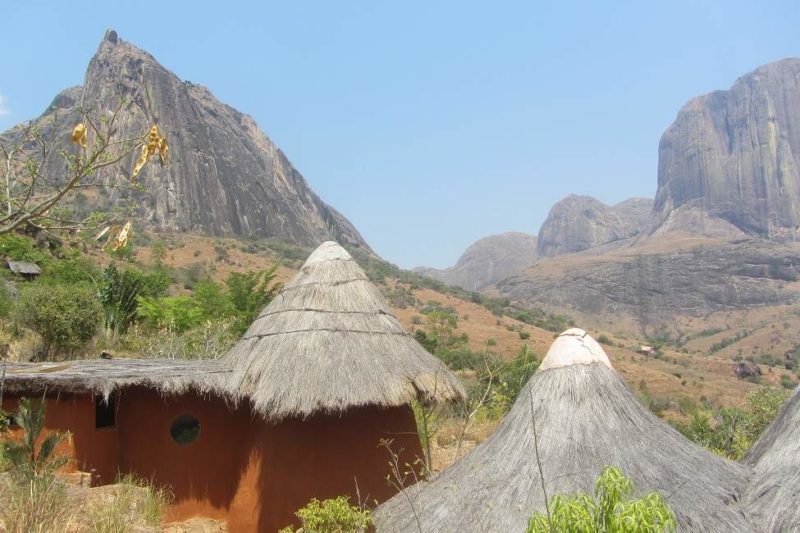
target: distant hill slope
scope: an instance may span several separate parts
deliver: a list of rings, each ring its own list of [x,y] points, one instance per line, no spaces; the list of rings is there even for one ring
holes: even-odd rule
[[[117,139],[141,136],[151,124],[157,124],[169,139],[171,164],[166,168],[146,165],[140,177],[147,191],[136,195],[139,211],[137,220],[166,231],[199,231],[212,235],[236,235],[281,238],[301,245],[314,246],[330,238],[349,246],[369,250],[365,241],[349,221],[317,196],[279,148],[260,130],[252,118],[221,102],[206,88],[180,79],[162,66],[149,54],[118,38],[116,32],[109,30],[88,66],[83,87],[71,88],[59,94],[42,116],[36,120],[46,137],[66,136],[80,117],[80,107],[107,114],[116,109],[121,99],[128,99],[131,103],[118,120]],[[111,174],[120,177],[130,176],[135,154],[111,168]],[[128,192],[108,191],[111,204],[119,194],[133,194]],[[56,115],[61,127],[54,130],[49,124]],[[59,162],[55,160],[50,172],[60,173]],[[3,135],[13,136],[18,129],[13,128]]]
[[[537,247],[537,240],[535,236],[519,232],[509,232],[483,238],[475,242],[467,249],[454,266],[446,269],[437,269],[422,267],[414,268],[415,272],[470,291],[477,291],[515,274],[524,267],[534,262],[538,256]]]
[[[587,196],[569,195],[552,207],[538,234],[538,253],[542,256],[551,256],[579,252],[597,246],[637,236],[650,225],[653,203],[651,199],[637,198],[630,199],[613,206],[609,206],[593,198]]]
[[[675,229],[713,235],[752,235],[779,241],[795,241],[800,234],[800,58],[791,58],[762,66],[738,79],[729,90],[714,92],[691,99],[679,112],[675,120],[662,136],[659,147],[658,185],[655,207],[658,218],[656,229],[662,231]]]

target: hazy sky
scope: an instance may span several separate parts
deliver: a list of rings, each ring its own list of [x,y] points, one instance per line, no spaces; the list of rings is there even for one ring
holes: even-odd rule
[[[254,117],[264,131],[281,147],[319,195],[349,218],[379,254],[403,267],[422,265],[442,267],[454,263],[465,247],[482,236],[512,230],[536,233],[552,204],[569,193],[588,194],[608,203],[655,194],[658,138],[688,98],[713,90],[728,88],[737,77],[766,62],[800,54],[800,4],[797,0],[740,2],[735,0],[650,2],[416,1],[148,2],[27,1],[2,3],[0,102],[0,130],[40,114],[61,89],[82,83],[85,70],[107,27],[150,53],[181,78],[205,85],[221,100]]]

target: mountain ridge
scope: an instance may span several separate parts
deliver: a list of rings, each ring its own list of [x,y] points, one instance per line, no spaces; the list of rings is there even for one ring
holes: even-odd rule
[[[137,205],[136,220],[159,231],[196,231],[215,236],[232,235],[284,239],[300,245],[314,246],[328,239],[373,253],[361,235],[347,219],[317,195],[280,149],[263,132],[251,117],[220,101],[204,86],[181,80],[147,52],[119,38],[115,30],[108,30],[88,65],[83,85],[60,91],[42,115],[33,121],[48,139],[67,138],[70,128],[82,119],[81,109],[107,117],[124,99],[128,102],[117,119],[117,137],[136,138],[154,124],[168,136],[170,147],[170,164],[162,169],[147,164],[139,176],[144,193],[108,189],[105,204],[115,205],[124,200]],[[136,154],[105,170],[104,177],[108,183],[128,179]],[[61,171],[56,160],[47,169],[57,177]],[[19,126],[15,126],[4,134],[12,136]]]

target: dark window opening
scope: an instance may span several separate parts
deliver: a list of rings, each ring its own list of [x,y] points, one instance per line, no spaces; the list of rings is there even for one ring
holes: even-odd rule
[[[192,443],[198,438],[200,431],[200,424],[198,419],[190,415],[181,415],[176,418],[172,424],[170,431],[173,440],[179,444],[184,445]]]
[[[116,394],[112,392],[107,399],[100,396],[95,398],[95,428],[97,429],[116,428],[117,397]]]

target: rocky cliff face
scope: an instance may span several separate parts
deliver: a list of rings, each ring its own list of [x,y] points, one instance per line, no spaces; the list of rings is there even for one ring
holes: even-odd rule
[[[800,248],[750,238],[746,241],[707,243],[668,250],[640,250],[634,247],[600,256],[579,256],[547,258],[538,262],[518,275],[501,281],[496,287],[497,292],[525,306],[541,306],[569,313],[576,311],[586,316],[606,319],[622,316],[634,317],[642,327],[663,325],[676,316],[702,316],[712,312],[793,303],[798,296],[796,281],[800,280]]]
[[[147,191],[136,201],[140,208],[139,219],[161,229],[182,231],[193,230],[215,235],[242,235],[282,238],[301,245],[314,246],[331,238],[349,247],[370,249],[355,228],[340,214],[317,196],[283,153],[258,127],[252,118],[222,103],[205,87],[182,81],[158,63],[151,55],[120,39],[114,31],[108,31],[87,68],[84,86],[63,91],[38,121],[44,125],[46,135],[67,135],[64,131],[48,131],[50,119],[58,113],[61,123],[70,129],[79,118],[79,106],[106,115],[124,99],[131,101],[118,119],[117,138],[123,139],[141,135],[154,123],[167,135],[170,145],[170,165],[164,168],[154,165],[146,165],[139,179]],[[129,176],[136,156],[132,155],[110,169],[109,178]]]
[[[460,258],[455,266],[445,269],[435,269],[423,267],[414,270],[419,273],[451,285],[458,286],[471,291],[477,291],[515,274],[525,267],[533,263],[537,258],[537,240],[535,236],[519,232],[510,232],[483,238],[472,244]]]
[[[538,237],[538,253],[542,256],[552,256],[579,252],[600,245],[636,236],[649,226],[653,201],[648,199],[630,199],[613,206],[609,206],[591,197],[574,195],[570,195],[556,204],[550,211],[547,218],[540,229]]]
[[[780,241],[798,240],[800,224],[800,59],[786,59],[759,68],[737,80],[730,90],[718,91],[692,99],[680,111],[675,121],[664,133],[659,146],[658,188],[655,207],[658,229],[677,229],[709,234],[747,234]]]

